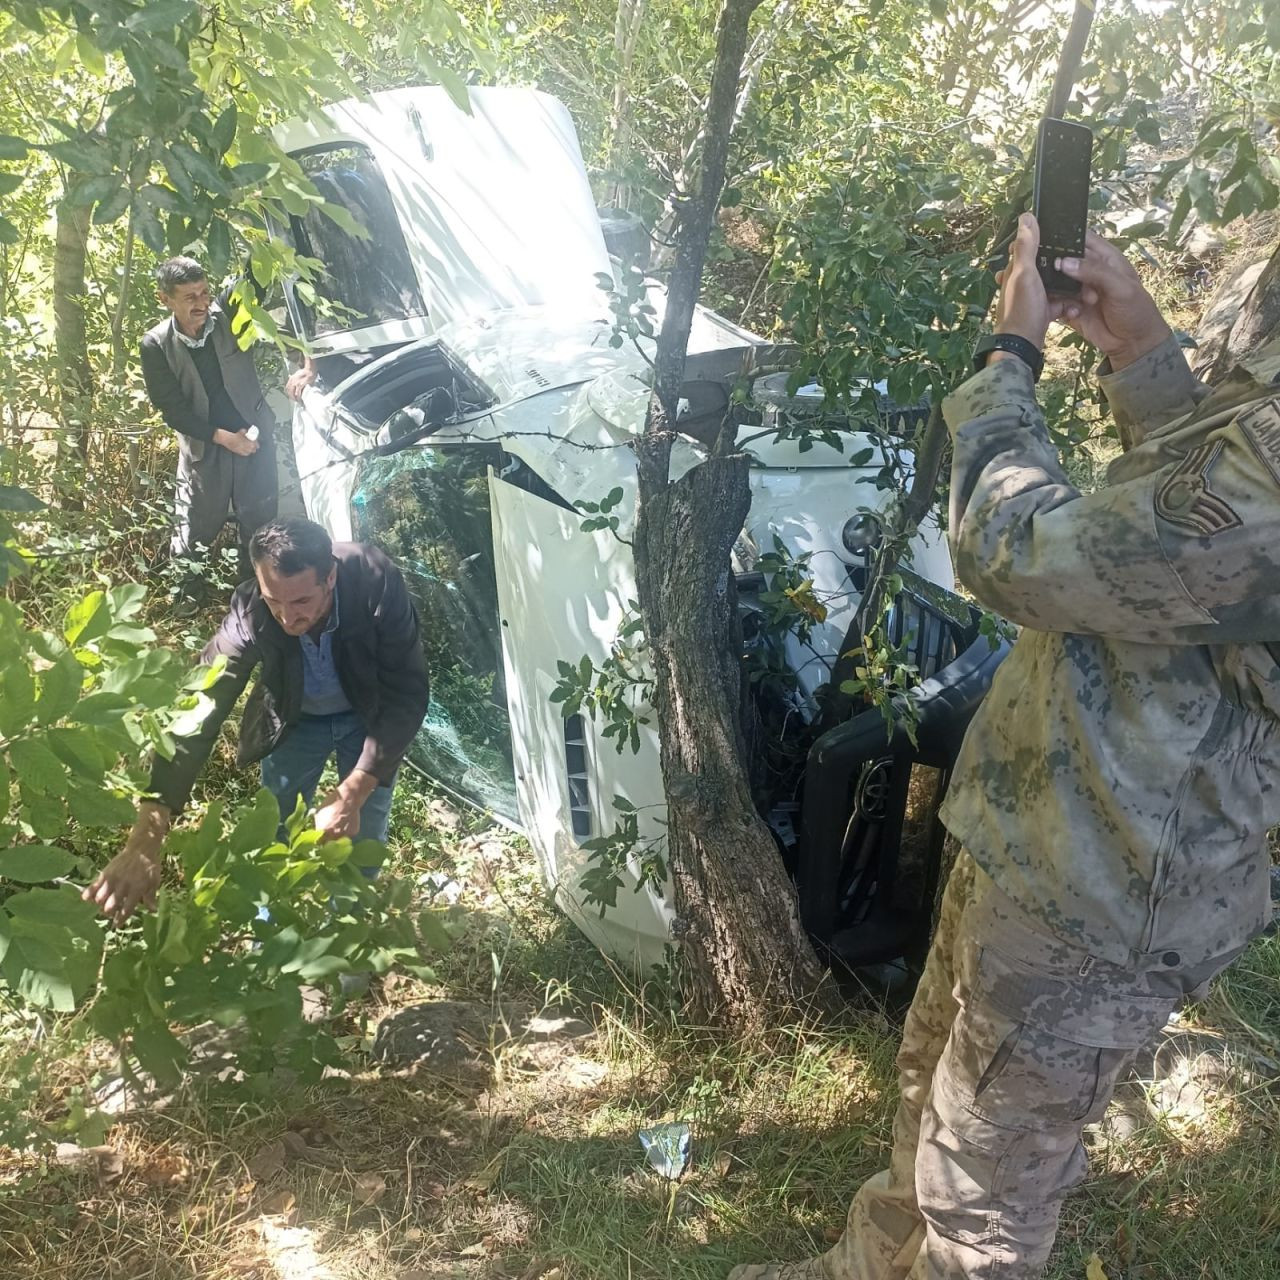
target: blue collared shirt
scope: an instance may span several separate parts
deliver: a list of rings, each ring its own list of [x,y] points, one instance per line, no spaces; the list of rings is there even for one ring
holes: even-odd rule
[[[333,635],[339,624],[339,600],[335,585],[329,619],[317,642],[308,633],[298,637],[302,651],[304,680],[301,710],[306,715],[330,715],[350,710],[351,705],[339,681],[333,656],[332,643]]]

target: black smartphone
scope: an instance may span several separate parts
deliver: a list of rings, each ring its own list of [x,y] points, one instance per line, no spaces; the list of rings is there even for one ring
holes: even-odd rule
[[[1080,257],[1084,254],[1091,167],[1092,133],[1087,126],[1054,118],[1045,118],[1041,123],[1037,140],[1034,176],[1033,212],[1040,227],[1040,246],[1036,264],[1047,291],[1052,294],[1071,295],[1079,293],[1081,284],[1055,269],[1054,259],[1061,256]]]

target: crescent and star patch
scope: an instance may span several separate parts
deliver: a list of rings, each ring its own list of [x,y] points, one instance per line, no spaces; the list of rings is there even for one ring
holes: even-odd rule
[[[1276,481],[1280,485],[1280,396],[1254,406],[1237,417],[1236,422],[1254,452]]]
[[[1155,513],[1168,523],[1207,537],[1241,526],[1243,522],[1235,510],[1211,488],[1211,473],[1225,445],[1220,440],[1201,445],[1187,453],[1158,489],[1155,496]],[[1276,434],[1280,444],[1280,422]],[[1280,466],[1280,453],[1276,463]]]

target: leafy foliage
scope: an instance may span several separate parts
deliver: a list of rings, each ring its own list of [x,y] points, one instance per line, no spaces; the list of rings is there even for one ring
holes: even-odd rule
[[[612,805],[618,816],[611,833],[585,841],[582,846],[589,858],[589,864],[578,879],[585,905],[597,905],[601,916],[617,905],[617,895],[624,882],[624,872],[630,872],[635,893],[648,886],[660,894],[664,892],[668,874],[665,832],[645,839],[640,834],[638,810],[625,797],[615,796]]]
[[[369,879],[386,854],[379,842],[340,840],[324,843],[301,809],[288,821],[286,839],[276,839],[279,815],[274,798],[265,790],[229,824],[219,804],[212,805],[197,828],[178,833],[170,842],[183,872],[183,887],[161,889],[155,910],[123,945],[112,947],[103,969],[101,990],[88,1017],[95,1032],[124,1046],[141,1069],[162,1084],[176,1083],[189,1055],[175,1028],[205,1020],[236,1030],[236,1059],[241,1071],[264,1078],[277,1067],[288,1066],[303,1079],[317,1079],[324,1065],[338,1062],[338,1048],[331,1036],[303,1021],[301,985],[335,987],[341,975],[364,971],[383,972],[396,963],[424,977],[432,973],[421,961],[409,885],[393,877]],[[442,944],[434,916],[424,928],[427,948]]]
[[[220,666],[191,670],[185,658],[157,646],[155,632],[143,622],[144,587],[130,584],[93,590],[67,607],[57,631],[30,625],[14,601],[0,598],[0,987],[25,1008],[56,1017],[78,1013],[69,1034],[103,1036],[120,1046],[126,1067],[166,1086],[175,1083],[189,1058],[181,1027],[208,1021],[230,1028],[238,1068],[254,1081],[282,1065],[309,1079],[338,1057],[332,1037],[302,1020],[301,984],[336,987],[342,973],[385,970],[396,963],[425,975],[420,955],[448,941],[438,918],[413,916],[410,885],[391,876],[368,879],[386,852],[375,842],[321,842],[301,811],[292,817],[282,841],[275,799],[266,791],[229,823],[215,804],[196,828],[171,836],[183,881],[160,888],[156,909],[122,932],[111,932],[70,879],[90,874],[104,844],[134,817],[134,800],[145,781],[141,768],[153,751],[171,756],[176,736],[205,714]],[[48,1133],[33,1113],[35,1094],[15,1088],[0,1094],[0,1141],[22,1145]],[[8,510],[28,512],[37,505],[23,489],[5,488],[0,500]],[[5,564],[24,569],[30,554],[16,551],[16,532],[6,524]],[[38,1076],[42,1059],[35,1051],[14,1068]],[[92,1112],[82,1107],[77,1124],[96,1125]]]
[[[622,621],[608,657],[598,668],[587,655],[583,655],[576,666],[562,660],[557,662],[558,680],[550,695],[550,702],[559,704],[563,717],[576,716],[585,706],[594,721],[598,713],[603,724],[602,737],[612,740],[619,755],[629,746],[632,752],[638,752],[640,744],[639,727],[649,724],[653,679],[641,622],[632,605],[632,612]]]

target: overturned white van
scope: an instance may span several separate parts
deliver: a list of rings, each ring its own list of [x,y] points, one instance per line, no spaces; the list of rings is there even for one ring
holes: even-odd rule
[[[642,836],[660,837],[663,799],[655,734],[642,731],[638,752],[616,750],[588,715],[565,716],[550,699],[560,662],[605,661],[635,593],[630,547],[608,531],[584,532],[580,504],[622,490],[623,539],[636,486],[632,443],[646,413],[648,365],[633,345],[611,346],[612,319],[597,276],[614,270],[568,112],[545,93],[515,88],[473,88],[469,115],[438,88],[414,88],[336,104],[318,119],[280,129],[278,138],[329,201],[345,206],[371,235],[351,236],[318,211],[274,229],[328,270],[322,289],[337,309],[322,315],[294,290],[288,300],[294,324],[310,343],[320,376],[294,411],[294,447],[307,510],[337,537],[374,540],[398,558],[421,611],[432,680],[432,707],[411,759],[440,784],[525,832],[561,905],[600,947],[620,957],[656,962],[669,939],[670,905],[650,889],[623,893],[604,915],[582,902],[583,843],[612,829],[616,795],[638,808]],[[810,722],[865,581],[883,439],[844,422],[839,445],[805,447],[759,426],[783,422],[798,398],[785,395],[785,376],[759,388],[750,435],[752,501],[738,587],[745,610],[767,586],[750,563],[753,548],[810,555],[808,571],[829,612],[803,644],[789,637],[783,657],[796,676],[786,719],[799,728]],[[703,386],[733,377],[763,340],[705,309],[697,311],[690,346],[689,377]],[[916,645],[922,676],[947,665],[970,637],[963,608],[950,619],[926,606],[916,623],[900,617],[897,634]],[[808,886],[827,934],[839,933],[853,874],[847,833],[822,884]],[[909,552],[920,585],[952,586],[947,546],[928,522]],[[764,801],[784,857],[795,846],[801,797],[795,786]],[[677,467],[696,466],[700,447],[692,436],[677,451]],[[876,427],[902,415],[885,404]],[[853,812],[855,796],[832,801]]]

